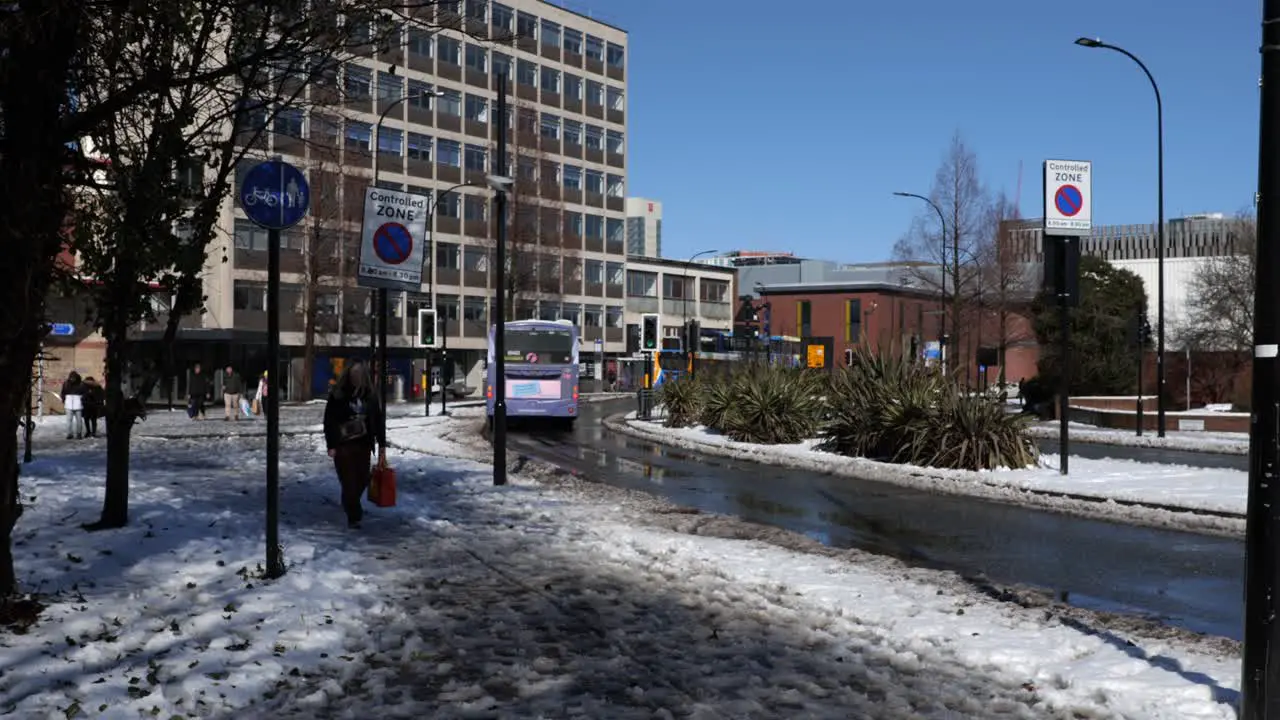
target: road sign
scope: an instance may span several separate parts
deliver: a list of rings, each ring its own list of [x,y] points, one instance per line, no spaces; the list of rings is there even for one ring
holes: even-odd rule
[[[594,342],[595,353],[599,353],[603,352],[603,341],[600,339],[596,339]]]
[[[1092,165],[1091,161],[1047,160],[1043,163],[1044,207],[1044,235],[1080,237],[1090,235],[1092,227],[1091,193]]]
[[[307,180],[298,168],[279,160],[272,160],[255,165],[246,175],[239,190],[240,204],[249,220],[266,229],[282,230],[296,225],[305,215],[309,205],[310,195]]]
[[[50,325],[50,334],[56,336],[71,336],[75,334],[75,325],[68,323],[54,323]]]
[[[427,241],[427,225],[430,200],[427,196],[373,187],[369,187],[365,194],[361,249],[357,281],[359,286],[419,292],[422,284],[422,269]]]

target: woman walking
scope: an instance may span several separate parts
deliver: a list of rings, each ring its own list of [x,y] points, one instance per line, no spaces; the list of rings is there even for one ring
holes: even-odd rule
[[[333,459],[341,487],[341,500],[350,528],[359,528],[363,516],[362,497],[370,482],[372,456],[375,442],[385,421],[385,415],[379,404],[367,366],[363,362],[355,361],[348,366],[332,389],[326,405],[323,423],[328,454]]]

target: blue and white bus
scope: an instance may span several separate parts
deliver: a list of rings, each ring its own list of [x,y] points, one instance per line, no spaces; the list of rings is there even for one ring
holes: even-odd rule
[[[545,419],[571,429],[578,414],[579,390],[579,335],[577,327],[570,321],[523,320],[505,323],[505,342],[504,346],[506,414],[508,418]],[[492,423],[495,395],[495,326],[490,326],[486,378],[486,401],[488,417]]]

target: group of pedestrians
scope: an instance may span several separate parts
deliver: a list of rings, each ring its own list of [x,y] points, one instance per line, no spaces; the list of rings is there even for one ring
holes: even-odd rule
[[[93,376],[83,378],[73,369],[61,387],[61,395],[67,420],[67,430],[66,439],[80,439],[98,436],[98,420],[103,417],[105,409],[105,391]]]
[[[222,375],[222,392],[225,414],[224,421],[238,421],[241,414],[260,414],[263,403],[268,393],[268,372],[264,371],[260,376],[251,402],[245,398],[245,384],[240,374],[230,365],[226,365]],[[194,420],[206,420],[206,405],[213,402],[213,384],[210,376],[203,373],[201,364],[197,363],[193,366],[192,374],[188,386],[188,415]],[[247,413],[244,409],[245,405],[249,406]]]

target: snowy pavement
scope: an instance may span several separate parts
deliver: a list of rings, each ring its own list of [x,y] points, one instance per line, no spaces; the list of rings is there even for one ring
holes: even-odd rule
[[[92,534],[80,532],[79,523],[96,518],[103,479],[101,448],[85,444],[49,449],[23,471],[22,495],[31,504],[16,533],[19,574],[25,586],[50,594],[40,622],[22,632],[0,631],[0,713],[17,717],[458,718],[468,717],[695,718],[1232,718],[1239,677],[1236,645],[1023,598],[999,599],[1001,591],[857,551],[834,550],[780,531],[680,510],[649,497],[547,475],[541,482],[516,475],[508,487],[492,488],[489,466],[405,450],[391,455],[399,476],[399,506],[370,510],[362,532],[347,531],[336,501],[336,482],[318,437],[304,434],[282,439],[282,536],[289,572],[277,581],[261,580],[263,455],[260,438],[139,438],[135,444],[131,528]],[[485,455],[475,418],[406,418],[390,431],[396,445],[464,457]]]
[[[1248,490],[1248,472],[1226,468],[1203,468],[1117,459],[1094,459],[1071,456],[1068,476],[1059,473],[1058,456],[1042,456],[1036,468],[983,471],[956,471],[879,462],[862,458],[852,458],[816,449],[817,440],[785,445],[763,445],[733,441],[705,427],[667,428],[658,420],[638,421],[631,412],[624,420],[611,420],[606,423],[613,430],[710,454],[937,491],[1032,505],[1078,514],[1179,529],[1234,534],[1243,532]]]
[[[1132,430],[1106,429],[1082,423],[1071,422],[1068,428],[1070,440],[1124,446],[1238,455],[1247,455],[1249,450],[1249,437],[1247,433],[1199,431],[1168,431],[1165,438],[1160,438],[1155,431],[1147,431],[1140,437]],[[1060,431],[1057,421],[1034,424],[1029,429],[1030,434],[1037,438],[1058,439]]]

